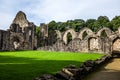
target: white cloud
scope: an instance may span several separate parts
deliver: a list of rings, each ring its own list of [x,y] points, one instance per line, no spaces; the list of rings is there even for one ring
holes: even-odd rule
[[[5,29],[3,30],[7,29],[8,29],[8,28],[12,22],[13,19],[12,18],[14,17],[6,13],[0,13],[0,29]]]
[[[33,22],[38,25],[40,24],[38,23],[44,22],[46,23],[52,20],[59,21],[64,21],[72,19],[80,19],[80,18],[85,20],[91,18],[96,18],[101,15],[105,15],[109,17],[110,19],[117,15],[120,15],[120,7],[119,5],[120,1],[118,0],[14,0],[8,1],[4,0],[0,0],[1,1],[0,6],[1,13],[0,14],[0,18],[2,18],[2,20],[0,20],[0,29],[4,29],[9,27],[10,24],[14,18],[16,13],[20,10],[24,11],[27,14],[28,20]]]
[[[112,18],[116,15],[119,15],[120,11],[119,8],[120,10],[119,3],[120,1],[118,0],[91,0],[92,1],[88,0],[45,0],[41,3],[38,3],[38,6],[37,4],[33,10],[32,8],[32,14],[36,15],[40,18],[41,18],[46,22],[48,22],[52,20],[59,21],[64,21],[77,18],[81,18],[87,20],[85,19],[92,18],[96,18],[101,15],[105,15],[111,18]],[[42,5],[39,5],[40,4]]]

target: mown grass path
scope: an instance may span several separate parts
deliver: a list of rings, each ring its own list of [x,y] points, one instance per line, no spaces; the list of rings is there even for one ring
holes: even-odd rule
[[[41,75],[42,74],[46,74],[51,73],[49,74],[54,74],[58,71],[62,69],[62,68],[71,64],[78,66],[81,66],[79,65],[87,60],[94,60],[101,57],[102,56],[104,55],[102,54],[94,54],[88,53],[90,54],[80,53],[63,52],[56,52],[40,51],[17,51],[15,52],[0,52],[0,80],[31,80],[37,76]]]

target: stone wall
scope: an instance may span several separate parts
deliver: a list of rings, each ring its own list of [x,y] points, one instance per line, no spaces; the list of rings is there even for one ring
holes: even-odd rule
[[[9,50],[10,46],[10,39],[9,41],[10,36],[10,32],[8,31],[6,31],[0,30],[0,51],[5,50]]]
[[[37,38],[35,33],[36,27],[34,24],[34,23],[28,21],[26,17],[25,13],[24,13],[21,11],[19,11],[16,16],[11,25],[10,24],[10,29],[6,30],[7,31],[0,30],[0,51],[9,50],[32,50],[37,48]]]
[[[102,65],[104,65],[112,59],[112,56],[110,55],[106,55],[100,58],[101,59],[93,60],[88,60],[85,62],[84,62],[78,67],[74,65],[70,65],[63,68],[59,71],[53,75],[49,74],[44,74],[38,77],[37,77],[34,79],[32,80],[84,80],[86,76],[87,77],[90,73],[97,71]]]
[[[52,46],[46,45],[47,46],[47,49],[46,48],[46,47],[42,46],[42,48],[37,48],[40,49],[45,50],[50,49],[48,50],[55,51],[65,51],[80,52],[89,52],[104,53],[113,53],[111,52],[116,51],[120,52],[120,35],[119,30],[115,32],[112,31],[108,28],[105,27],[101,29],[96,32],[94,32],[90,29],[88,28],[84,28],[79,31],[81,32],[76,32],[72,29],[68,29],[67,31],[63,32],[61,32],[57,30],[55,31],[57,35],[56,38],[57,36],[57,40],[55,44],[52,44]],[[68,34],[70,33],[72,37],[72,39],[69,43],[68,40]],[[106,36],[103,36],[102,33],[105,32],[106,34]],[[84,34],[86,31],[87,35],[85,37]],[[49,34],[48,35],[49,37]]]
[[[37,48],[41,50],[59,51],[64,51],[81,52],[90,52],[105,53],[120,52],[120,28],[118,28],[118,31],[114,32],[110,30],[111,29],[105,27],[101,29],[100,29],[96,32],[94,32],[90,29],[86,27],[82,29],[78,32],[75,32],[75,30],[71,29],[66,30],[65,32],[60,32],[59,30],[51,31],[47,31],[49,30],[47,25],[43,23],[40,26],[40,33],[37,37],[36,34],[36,27],[34,24],[34,23],[28,21],[24,12],[20,11],[19,11],[13,21],[11,25],[10,24],[10,29],[6,30],[7,31],[1,30],[0,31],[0,50],[30,50],[37,49]],[[72,40],[70,41],[68,41],[68,34],[72,36]],[[101,35],[104,33],[106,33],[106,36]]]

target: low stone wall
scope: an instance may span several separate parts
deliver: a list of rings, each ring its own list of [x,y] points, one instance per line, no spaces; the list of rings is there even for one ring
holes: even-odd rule
[[[45,74],[39,77],[37,77],[33,80],[81,80],[89,74],[95,70],[99,67],[104,63],[105,63],[111,59],[113,57],[110,55],[106,55],[100,58],[101,59],[93,60],[88,60],[81,65],[80,67],[76,67],[75,65],[72,65],[65,67],[60,71],[55,74],[56,75]]]

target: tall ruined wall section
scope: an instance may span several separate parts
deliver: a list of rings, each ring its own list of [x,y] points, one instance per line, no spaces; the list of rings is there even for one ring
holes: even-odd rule
[[[35,34],[36,26],[35,27],[34,23],[28,21],[24,12],[20,11],[16,14],[16,16],[13,21],[11,25],[10,24],[10,29],[9,29],[6,31],[0,30],[0,48],[1,52],[3,50],[31,50],[37,48],[37,38]]]
[[[0,30],[0,51],[7,50],[9,50],[10,46],[10,31],[8,31]]]
[[[22,28],[23,31],[24,29],[24,28],[29,26],[29,23],[27,19],[25,14],[21,11],[19,11],[16,16],[14,20],[13,19],[13,24],[19,24],[20,28]]]

